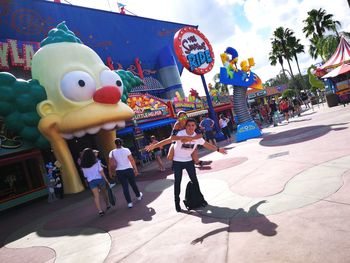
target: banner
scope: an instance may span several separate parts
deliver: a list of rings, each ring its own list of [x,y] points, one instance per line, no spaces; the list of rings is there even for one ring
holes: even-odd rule
[[[8,70],[12,67],[21,67],[25,70],[29,71],[31,68],[31,61],[34,54],[40,47],[40,43],[36,42],[22,41],[14,39],[0,39],[0,70]]]
[[[138,120],[150,118],[155,118],[169,115],[169,111],[168,107],[166,103],[160,99],[154,96],[147,94],[130,94],[127,100],[127,102],[128,106],[134,110],[135,114],[134,120]]]

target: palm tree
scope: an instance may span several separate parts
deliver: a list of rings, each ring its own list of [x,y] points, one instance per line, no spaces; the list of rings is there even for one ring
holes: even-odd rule
[[[287,46],[290,50],[291,55],[293,56],[295,61],[297,64],[298,71],[300,75],[301,76],[302,76],[299,65],[298,61],[297,54],[304,53],[304,47],[301,43],[300,45],[300,39],[296,39],[296,37],[292,36],[294,37],[290,37],[287,42]]]
[[[285,29],[282,27],[280,27],[275,30],[273,34],[274,38],[272,39],[272,43],[273,49],[277,50],[282,53],[283,59],[284,57],[287,61],[292,78],[293,76],[293,72],[290,63],[291,58],[292,60],[292,55],[289,49],[287,44],[290,38],[293,37],[293,31],[287,28]]]
[[[227,84],[224,84],[220,82],[220,73],[218,73],[214,75],[212,79],[215,84],[214,85],[215,89],[219,90],[222,94],[230,93],[229,92],[229,88]]]
[[[273,51],[272,50],[269,54],[270,65],[275,66],[277,64],[277,60],[279,62],[282,68],[283,74],[284,74],[286,79],[287,79],[287,76],[285,75],[285,71],[283,63],[283,58],[282,53],[277,50],[276,49],[275,51],[273,47]]]
[[[322,52],[322,39],[324,38],[321,38],[316,35],[314,35],[310,40],[311,45],[309,47],[309,52],[310,56],[314,59],[318,59],[317,58]]]
[[[323,37],[326,30],[335,32],[338,36],[338,33],[336,27],[341,25],[339,21],[333,20],[333,14],[326,14],[326,12],[324,9],[320,8],[319,10],[313,9],[307,13],[308,15],[307,19],[303,20],[303,21],[306,25],[303,29],[303,33],[305,33],[306,37],[317,35],[320,39]]]
[[[283,73],[286,79],[288,79],[286,75],[285,76],[285,71],[283,57],[283,52],[279,45],[273,40],[275,39],[270,39],[272,40],[271,45],[272,43],[272,50],[269,54],[270,65],[274,66],[278,63],[277,62],[281,65]]]
[[[330,35],[325,37],[320,38],[316,36],[315,36],[310,40],[311,44],[309,51],[310,56],[315,59],[320,56],[323,61],[327,61],[332,55],[336,49],[340,41],[338,37],[334,35]]]
[[[339,43],[339,35],[336,27],[341,25],[339,21],[333,19],[333,14],[326,14],[326,11],[321,8],[319,10],[313,9],[308,12],[308,18],[302,21],[306,24],[303,30],[307,38],[311,36],[310,41],[311,43],[309,51],[311,57],[315,59],[319,56],[324,60],[323,47],[324,42],[325,34],[327,30],[333,32],[335,32]],[[333,41],[329,39],[325,42]]]
[[[326,61],[332,56],[340,42],[340,38],[334,35],[330,35],[323,38],[322,45],[322,52],[321,56],[324,61]]]

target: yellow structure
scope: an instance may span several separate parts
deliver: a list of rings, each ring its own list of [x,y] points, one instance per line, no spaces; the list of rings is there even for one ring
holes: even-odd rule
[[[86,134],[97,134],[97,139],[100,149],[106,157],[114,147],[115,128],[125,126],[125,120],[133,118],[134,113],[130,107],[120,101],[120,97],[123,92],[123,83],[118,74],[108,68],[94,51],[81,43],[61,42],[48,44],[39,49],[32,59],[32,77],[40,82],[45,89],[47,96],[47,100],[43,101],[37,105],[37,110],[41,118],[38,127],[41,132],[50,142],[57,160],[61,163],[62,177],[65,193],[77,193],[84,189],[76,168],[71,154],[65,140],[75,137],[80,137]]]

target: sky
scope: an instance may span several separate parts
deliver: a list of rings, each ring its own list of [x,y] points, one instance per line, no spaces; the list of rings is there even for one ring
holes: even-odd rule
[[[213,83],[213,76],[218,73],[222,65],[220,55],[228,47],[233,47],[239,52],[239,59],[238,64],[243,60],[253,57],[256,64],[251,70],[259,76],[263,83],[281,72],[281,65],[271,66],[268,59],[271,48],[271,40],[274,30],[280,26],[293,30],[296,36],[305,47],[305,52],[297,56],[302,73],[306,73],[307,68],[312,64],[319,62],[312,59],[308,53],[309,43],[302,32],[304,25],[303,20],[307,19],[307,12],[313,9],[323,8],[328,13],[334,15],[334,19],[341,22],[340,31],[350,32],[350,9],[347,0],[208,0],[202,1],[192,0],[78,0],[61,0],[62,3],[70,3],[76,5],[116,12],[119,12],[117,3],[124,4],[127,10],[138,16],[161,20],[193,25],[197,25],[199,30],[208,38],[213,48],[215,57],[215,67],[205,75],[206,83]],[[184,69],[181,79],[186,96],[191,88],[196,89],[200,95],[205,95],[200,75],[195,75]],[[296,63],[292,62],[293,73],[297,74]]]

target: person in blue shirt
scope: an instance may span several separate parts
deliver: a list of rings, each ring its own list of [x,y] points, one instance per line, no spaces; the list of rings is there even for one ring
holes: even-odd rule
[[[205,134],[205,137],[207,141],[212,143],[212,144],[216,146],[216,142],[214,134],[214,121],[207,115],[200,123],[200,128],[204,130]]]

